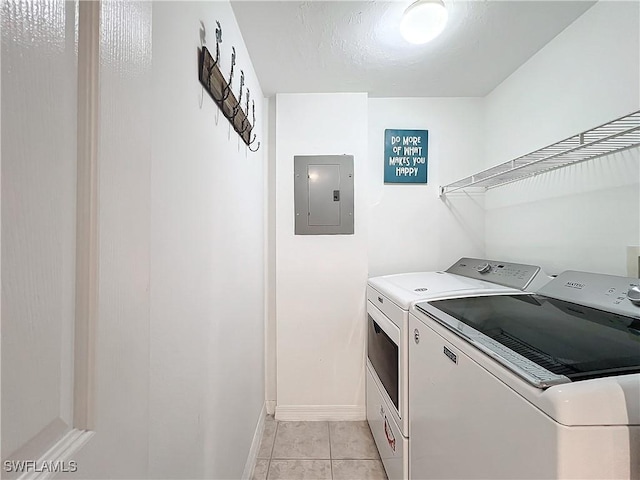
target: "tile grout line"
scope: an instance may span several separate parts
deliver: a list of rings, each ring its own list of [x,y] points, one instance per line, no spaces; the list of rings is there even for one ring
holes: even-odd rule
[[[270,469],[273,455],[273,450],[274,452],[276,438],[278,430],[279,422],[276,420],[274,415],[274,422],[276,423],[276,427],[274,433],[272,445],[268,462],[267,470],[267,474],[264,480],[268,480],[269,478]]]
[[[288,457],[290,458],[284,457],[285,458],[279,457],[275,457],[277,458],[273,458],[273,460],[284,461],[327,461],[331,460],[330,458],[318,457]],[[354,460],[352,459],[335,459],[338,460]]]
[[[331,440],[330,426],[330,422],[327,422],[328,431],[329,447],[329,458],[330,466],[331,480],[333,480],[333,462]]]

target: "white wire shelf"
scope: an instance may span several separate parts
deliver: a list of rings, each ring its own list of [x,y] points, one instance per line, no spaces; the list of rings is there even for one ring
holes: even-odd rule
[[[548,146],[444,186],[440,187],[440,196],[459,190],[478,190],[483,191],[545,172],[583,161],[596,158],[635,147],[640,146],[640,110],[630,114]]]

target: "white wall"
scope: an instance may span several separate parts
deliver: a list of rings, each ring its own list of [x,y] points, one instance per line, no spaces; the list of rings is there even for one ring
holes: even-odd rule
[[[375,98],[369,100],[368,142],[369,152],[367,159],[368,183],[369,225],[368,258],[369,276],[415,271],[430,271],[444,269],[463,256],[484,256],[484,217],[482,196],[450,195],[445,199],[438,198],[438,187],[465,175],[479,166],[484,159],[483,126],[483,104],[481,99],[463,98]],[[426,185],[384,184],[384,132],[386,128],[399,129],[422,129],[429,130],[428,181]]]
[[[276,299],[277,321],[277,400],[276,417],[284,419],[364,419],[364,336],[365,290],[367,271],[367,214],[366,201],[367,147],[367,94],[288,94],[276,96]],[[293,156],[313,154],[350,154],[354,155],[355,205],[355,235],[294,236],[293,171]]]
[[[277,301],[276,292],[276,154],[275,148],[276,144],[276,97],[272,96],[265,104],[267,116],[268,140],[268,148],[265,157],[267,164],[267,173],[265,177],[266,187],[266,214],[267,230],[265,240],[265,249],[267,261],[266,269],[265,310],[266,308],[265,329],[265,396],[267,411],[271,415],[275,414],[275,408],[277,401],[277,314],[276,305]]]
[[[486,99],[487,166],[500,163],[639,109],[640,104],[640,5],[636,2],[614,2],[602,1],[590,9],[500,85]],[[639,150],[635,149],[570,167],[490,191],[486,197],[486,252],[489,257],[539,264],[551,274],[571,268],[626,276],[626,247],[640,244],[640,191]]]
[[[200,45],[201,21],[206,26],[208,45],[214,44],[215,20],[223,25],[223,69],[229,69],[232,44],[237,48],[236,92],[241,67],[256,103],[256,117],[261,121],[263,97],[228,2],[110,2],[104,4],[101,77],[100,200],[100,314],[97,339],[96,435],[77,456],[79,478],[203,478],[238,479],[243,475],[264,403],[264,152],[250,153],[200,86],[197,74],[197,49]],[[258,137],[264,126],[257,124]]]
[[[251,154],[198,82],[196,61],[202,21],[205,27],[207,44],[215,53],[215,20],[222,24],[221,67],[227,79],[233,45],[237,54],[234,90],[237,94],[241,68],[256,104],[256,119],[262,121],[263,96],[228,2],[158,2],[153,4],[153,137],[151,171],[151,225],[150,350],[151,354],[149,460],[152,478],[241,478],[264,401],[264,148]],[[261,122],[255,130],[264,144]]]

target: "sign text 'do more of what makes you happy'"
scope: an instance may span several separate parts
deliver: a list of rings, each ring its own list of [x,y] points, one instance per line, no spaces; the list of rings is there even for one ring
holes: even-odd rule
[[[384,178],[384,183],[427,183],[428,161],[428,130],[407,130],[385,129],[385,142],[384,153],[385,157]]]

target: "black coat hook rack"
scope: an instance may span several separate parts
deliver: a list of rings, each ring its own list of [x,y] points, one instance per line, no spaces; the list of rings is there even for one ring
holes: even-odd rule
[[[260,148],[260,142],[256,142],[256,134],[252,134],[255,124],[255,101],[251,101],[252,122],[249,121],[249,107],[250,93],[247,87],[246,92],[246,106],[244,111],[241,104],[245,92],[244,73],[241,69],[240,84],[238,97],[236,97],[232,89],[236,59],[235,47],[232,48],[231,66],[228,83],[225,79],[219,67],[220,50],[219,46],[222,42],[222,30],[219,22],[216,22],[216,54],[215,59],[205,45],[198,50],[199,60],[199,81],[250,150],[254,152]]]

